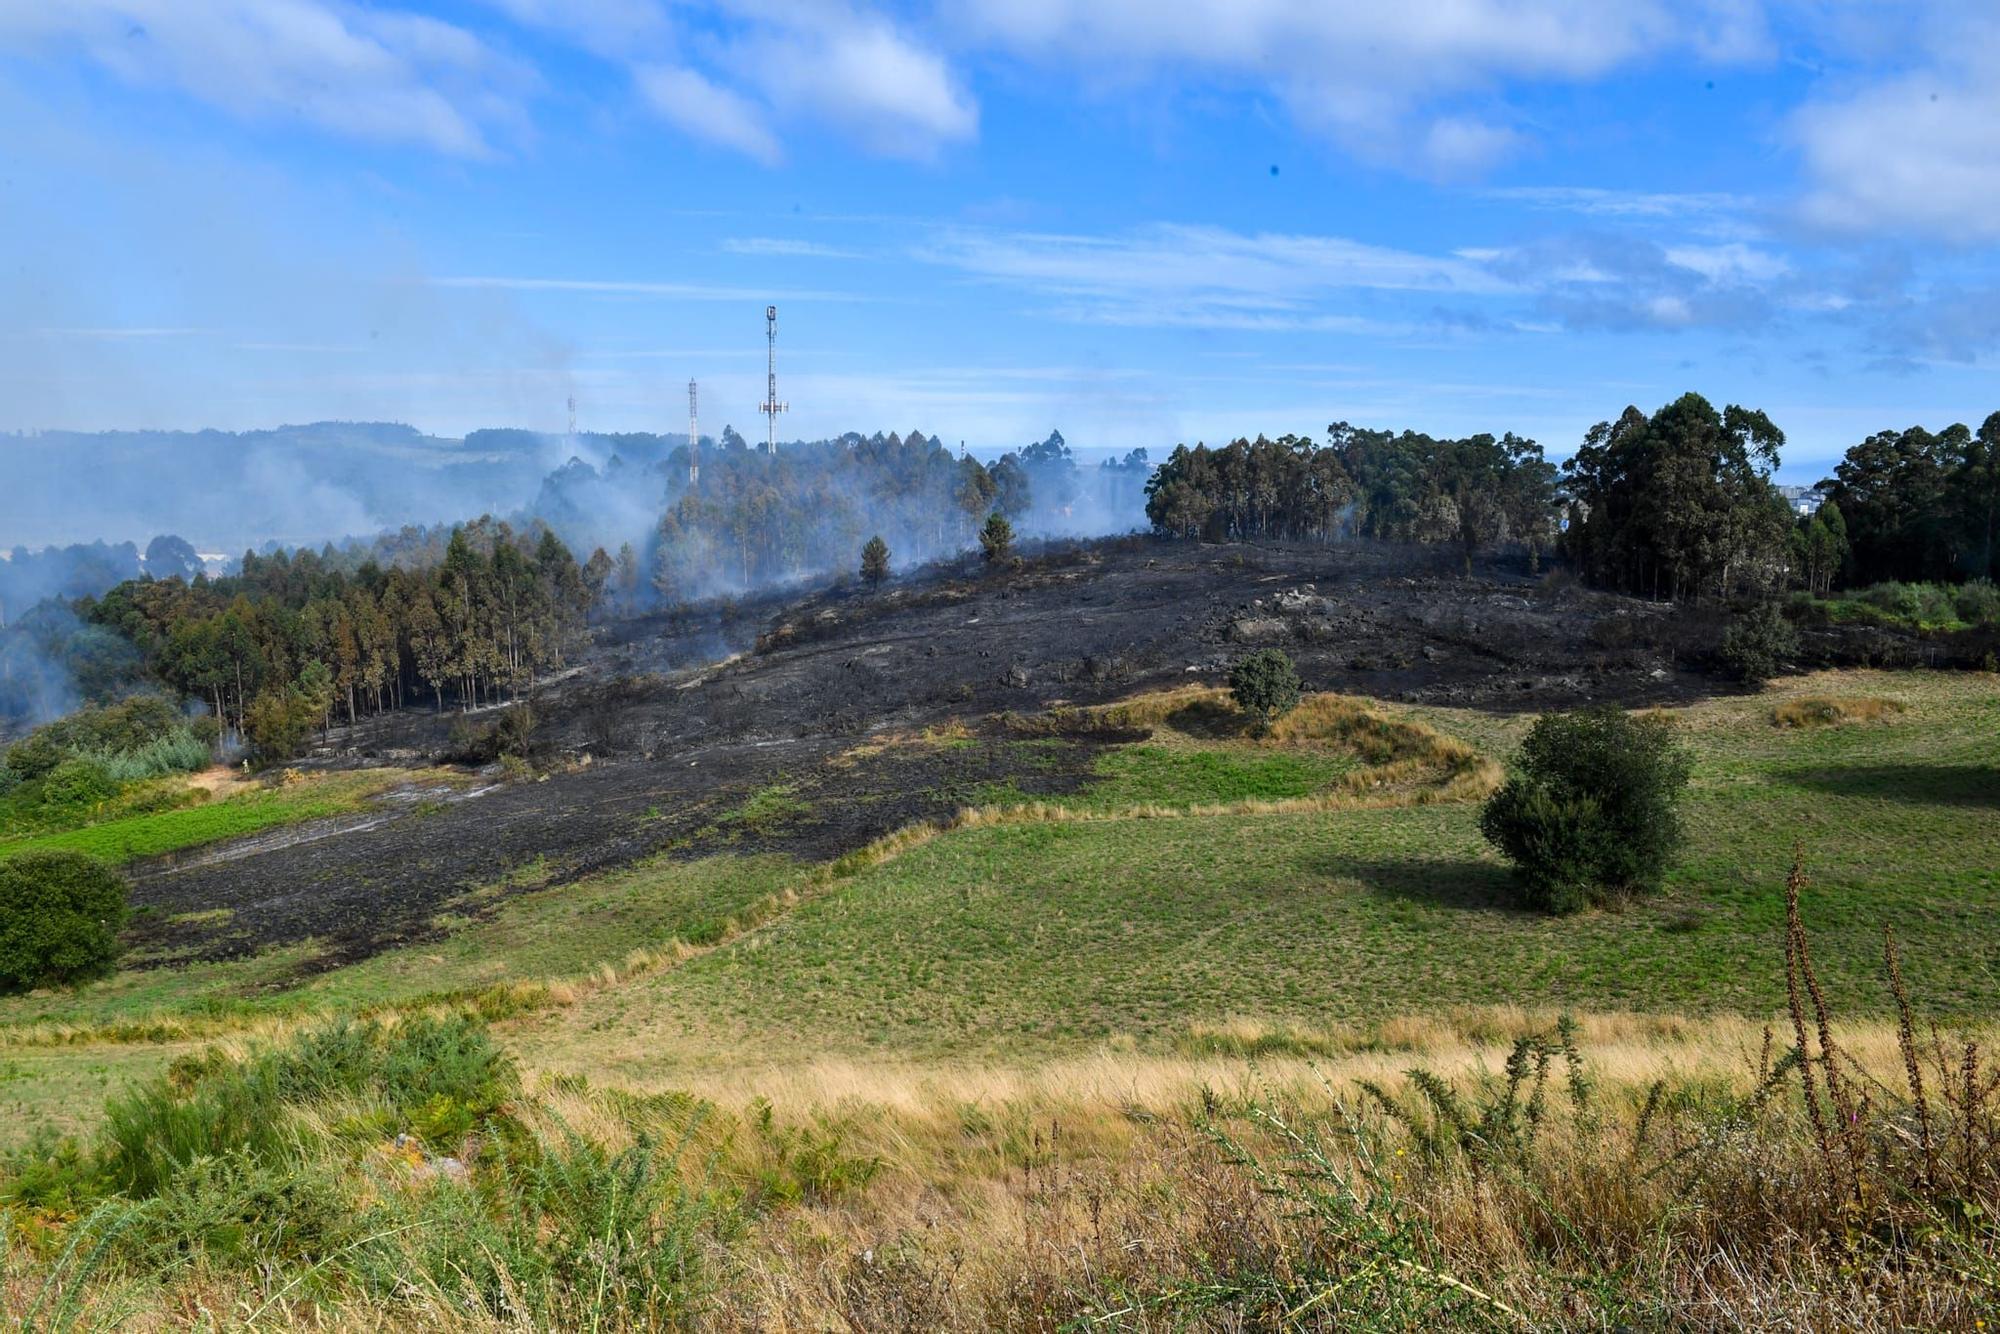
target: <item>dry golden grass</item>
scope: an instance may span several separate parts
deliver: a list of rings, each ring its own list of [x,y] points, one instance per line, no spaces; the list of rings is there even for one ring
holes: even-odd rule
[[[1058,708],[1043,714],[1007,720],[1014,729],[1038,734],[1147,732],[1152,740],[1186,744],[1213,744],[1219,740],[1254,748],[1322,749],[1354,755],[1363,766],[1336,779],[1325,790],[1305,796],[1177,805],[1141,804],[1105,809],[1080,809],[1057,802],[1012,803],[964,810],[953,824],[960,827],[1372,809],[1446,801],[1481,801],[1503,782],[1503,767],[1471,745],[1407,716],[1397,716],[1374,702],[1330,693],[1310,694],[1262,735],[1255,735],[1225,688],[1193,685],[1140,694],[1124,701],[1087,708]]]
[[[1773,707],[1770,715],[1772,724],[1779,727],[1800,728],[1890,721],[1906,712],[1905,704],[1892,698],[1881,697],[1808,695],[1788,699]]]
[[[1376,1169],[1422,1217],[1434,1243],[1421,1264],[1483,1295],[1517,1327],[1591,1327],[1591,1306],[1567,1306],[1550,1272],[1574,1267],[1607,1289],[1624,1282],[1695,1322],[1774,1330],[1890,1309],[1950,1326],[1966,1311],[1966,1289],[1929,1274],[1876,1286],[1841,1268],[1843,1247],[1800,1227],[1822,1204],[1808,1184],[1813,1144],[1795,1109],[1775,1109],[1756,1137],[1705,1140],[1669,1111],[1643,1112],[1661,1086],[1674,1107],[1753,1105],[1767,1026],[1747,1019],[1613,1013],[1579,1016],[1575,1039],[1585,1058],[1593,1111],[1551,1109],[1540,1146],[1511,1176],[1418,1159],[1414,1143],[1370,1108],[1369,1083],[1394,1099],[1415,1100],[1411,1069],[1420,1067],[1464,1091],[1494,1087],[1515,1038],[1550,1031],[1554,1014],[1494,1006],[1315,1032],[1239,1020],[1190,1031],[1194,1042],[1222,1039],[1245,1048],[1318,1047],[1317,1056],[1144,1055],[1112,1045],[1090,1057],[1012,1068],[833,1061],[699,1073],[644,1091],[690,1095],[715,1109],[703,1160],[726,1181],[749,1180],[768,1168],[770,1148],[741,1130],[770,1106],[798,1122],[838,1127],[842,1153],[876,1164],[868,1185],[757,1221],[714,1321],[727,1329],[984,1328],[1046,1309],[1088,1310],[1124,1285],[1194,1283],[1215,1264],[1290,1265],[1287,1206],[1266,1197],[1250,1170],[1214,1153],[1205,1124],[1231,1124],[1249,1149],[1277,1159],[1286,1143],[1257,1109],[1279,1109],[1291,1124],[1367,1125],[1376,1148],[1335,1136],[1331,1169],[1362,1176]],[[1829,1029],[1851,1070],[1887,1089],[1904,1077],[1897,1025],[1859,1022]],[[632,1134],[602,1095],[570,1090],[548,1102],[560,1122],[622,1145]],[[1114,1328],[1238,1328],[1232,1323],[1169,1319],[1112,1320]],[[1688,1162],[1707,1204],[1682,1201],[1687,1173],[1638,1170],[1639,1163]],[[1215,1251],[1218,1227],[1255,1254]],[[1283,1322],[1286,1328],[1344,1328],[1337,1320]],[[1650,1259],[1613,1280],[1611,1270],[1642,1255]]]
[[[1191,1025],[1178,1053],[1144,1052],[1115,1039],[1088,1056],[1021,1065],[920,1063],[845,1059],[747,1063],[675,1070],[669,1078],[631,1078],[615,1042],[582,1051],[537,1053],[525,1063],[529,1074],[549,1078],[578,1074],[640,1093],[683,1092],[737,1110],[763,1100],[787,1109],[842,1108],[899,1122],[889,1133],[903,1141],[923,1127],[951,1129],[967,1107],[1031,1108],[1079,1127],[1140,1112],[1163,1116],[1199,1103],[1202,1089],[1266,1086],[1320,1106],[1366,1079],[1398,1084],[1413,1065],[1456,1079],[1496,1071],[1516,1038],[1552,1029],[1557,1012],[1501,1005],[1386,1017],[1371,1024],[1309,1028],[1245,1018]],[[1580,1045],[1588,1051],[1594,1076],[1607,1088],[1641,1091],[1661,1077],[1747,1088],[1768,1021],[1742,1017],[1607,1012],[1575,1015]],[[1900,1078],[1901,1058],[1895,1024],[1866,1020],[1833,1028],[1839,1047],[1884,1080]],[[2000,1026],[1979,1030],[1984,1038],[2000,1037]]]

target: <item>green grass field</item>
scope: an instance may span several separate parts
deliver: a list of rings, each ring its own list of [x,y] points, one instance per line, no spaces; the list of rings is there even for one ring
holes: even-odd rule
[[[350,813],[363,807],[368,800],[410,775],[400,770],[370,770],[361,772],[317,775],[295,785],[254,790],[224,799],[166,809],[119,815],[81,827],[0,842],[0,857],[36,850],[65,849],[83,852],[116,865],[256,833],[275,826]]]
[[[1662,898],[1617,911],[1556,920],[1507,907],[1507,871],[1480,839],[1473,803],[1346,811],[1020,825],[960,830],[868,872],[759,933],[668,973],[590,998],[535,1039],[552,1058],[588,1031],[606,1035],[611,1066],[634,1074],[747,1049],[769,1058],[827,1053],[915,1059],[1032,1058],[1124,1038],[1171,1048],[1195,1025],[1234,1016],[1304,1026],[1476,1004],[1765,1014],[1782,1006],[1782,885],[1796,841],[1813,877],[1805,905],[1828,984],[1853,1003],[1880,1008],[1881,927],[1896,929],[1911,985],[1934,1012],[1989,1014],[2000,999],[2000,694],[1991,678],[1870,674],[1835,681],[1846,694],[1894,694],[1910,707],[1891,722],[1799,730],[1772,725],[1773,699],[1827,685],[1826,679],[1682,711],[1699,763],[1685,811],[1690,843]],[[1414,716],[1504,755],[1531,719],[1429,709]],[[1126,751],[1140,768],[1156,763],[1143,745]]]
[[[595,985],[511,1022],[508,1040],[537,1064],[636,1078],[820,1055],[926,1062],[1055,1059],[1114,1045],[1178,1052],[1198,1027],[1238,1020],[1293,1027],[1365,1025],[1398,1015],[1488,1005],[1766,1015],[1782,1004],[1782,880],[1797,842],[1813,879],[1805,903],[1828,984],[1853,1005],[1881,1010],[1881,927],[1895,927],[1912,987],[1932,1012],[1989,1015],[2000,1000],[2000,686],[1988,675],[1850,673],[1805,679],[1676,711],[1699,762],[1686,807],[1689,845],[1662,898],[1620,910],[1554,920],[1508,907],[1506,870],[1478,836],[1476,802],[1445,799],[1349,809],[1256,811],[1255,802],[1307,796],[1368,771],[1358,755],[1332,744],[1263,743],[1168,729],[1100,756],[1097,782],[1052,808],[1094,816],[957,828],[832,881],[784,858],[719,856],[692,863],[662,860],[556,889],[491,888],[450,909],[444,939],[299,979],[311,948],[240,962],[129,970],[79,991],[0,999],[0,1060],[36,1025],[135,1025],[160,1015],[227,1023],[311,1011],[358,1010],[544,978],[585,978],[676,940],[713,949]],[[1504,758],[1532,717],[1436,709],[1388,711]],[[1892,697],[1906,707],[1876,722],[1780,728],[1772,708],[1801,695]],[[74,1089],[67,1061],[90,1060],[88,1044],[65,1056],[23,1055],[35,1073],[11,1084],[17,1106]],[[799,799],[772,789],[733,815],[758,820]],[[1231,814],[1171,815],[1173,808],[1248,803]]]

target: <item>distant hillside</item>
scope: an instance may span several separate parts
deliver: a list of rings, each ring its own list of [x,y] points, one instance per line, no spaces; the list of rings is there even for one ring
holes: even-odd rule
[[[481,431],[464,440],[427,435],[405,424],[318,422],[245,432],[201,431],[54,432],[0,437],[0,527],[9,548],[98,540],[143,542],[154,533],[178,533],[202,551],[234,554],[270,543],[311,544],[415,523],[520,506],[562,456],[558,441],[523,431]]]

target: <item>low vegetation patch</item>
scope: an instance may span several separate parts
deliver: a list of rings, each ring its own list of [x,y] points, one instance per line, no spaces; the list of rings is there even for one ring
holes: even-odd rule
[[[997,792],[991,809],[971,813],[981,822],[1013,818],[1097,818],[1341,808],[1347,806],[1477,799],[1499,784],[1499,767],[1473,747],[1413,719],[1392,716],[1361,700],[1330,694],[1307,695],[1267,725],[1242,708],[1227,689],[1193,686],[1143,694],[1105,706],[1052,709],[1040,715],[1004,717],[1010,731],[1037,737],[1081,736],[1125,742],[1106,751],[1095,766],[1101,780],[1071,796],[1027,802]]]
[[[219,801],[199,802],[206,793],[180,785],[168,797],[167,809],[140,809],[126,814],[107,809],[105,819],[79,827],[0,843],[0,859],[36,850],[66,849],[81,852],[116,865],[251,834],[279,825],[349,813],[360,809],[369,800],[410,775],[402,771],[372,770],[352,773],[317,775],[250,791]]]
[[[1889,581],[1824,597],[1796,594],[1794,602],[1810,616],[1835,624],[1868,624],[1913,631],[1956,631],[1974,627],[2000,625],[2000,589],[1989,579],[1975,579],[1959,584]]]
[[[1905,713],[1905,706],[1898,700],[1882,697],[1810,695],[1784,701],[1773,708],[1770,716],[1773,725],[1782,728],[1806,728],[1889,721]]]

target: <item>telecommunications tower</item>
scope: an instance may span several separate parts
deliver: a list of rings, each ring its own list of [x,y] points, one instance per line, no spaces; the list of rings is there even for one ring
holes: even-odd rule
[[[775,364],[775,350],[777,311],[775,304],[766,307],[768,354],[767,398],[759,408],[767,417],[767,453],[774,455],[776,450],[775,433],[776,415],[788,410],[788,405],[778,400]]]
[[[697,381],[691,378],[688,385],[690,417],[689,422],[689,483],[690,489],[697,484],[699,471],[698,450]]]
[[[576,416],[577,402],[573,394],[567,397],[568,425],[568,442],[571,448],[574,448],[576,439]]]

